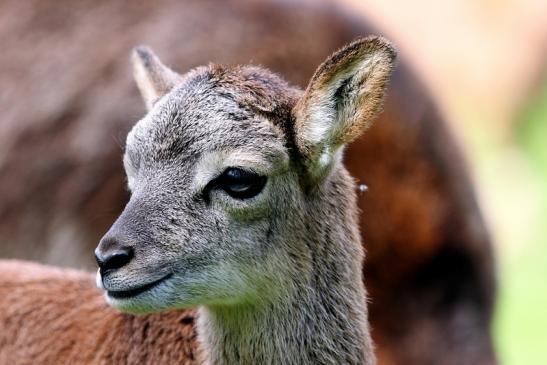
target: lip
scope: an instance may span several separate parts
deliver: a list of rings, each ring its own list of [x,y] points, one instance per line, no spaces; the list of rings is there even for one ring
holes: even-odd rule
[[[133,289],[128,290],[116,291],[107,291],[108,296],[114,299],[125,299],[129,298],[134,297],[155,287],[171,277],[173,274],[169,274],[157,280]]]

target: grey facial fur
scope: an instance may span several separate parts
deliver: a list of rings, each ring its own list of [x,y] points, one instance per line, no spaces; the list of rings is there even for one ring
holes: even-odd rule
[[[279,287],[283,281],[279,274],[291,266],[285,250],[280,250],[275,241],[282,242],[288,239],[273,234],[281,223],[271,217],[283,217],[283,212],[295,210],[291,206],[300,192],[294,188],[296,176],[288,171],[290,163],[284,133],[263,116],[243,105],[231,86],[225,86],[224,73],[231,77],[230,71],[211,67],[199,69],[188,75],[182,83],[156,103],[151,112],[135,126],[128,136],[124,160],[132,195],[131,200],[104,240],[131,242],[136,258],[128,265],[102,279],[107,290],[124,290],[140,283],[131,280],[148,276],[151,282],[171,273],[175,275],[148,293],[122,302],[111,300],[112,304],[129,311],[142,311],[207,304],[261,300],[266,287]],[[205,190],[208,183],[229,167],[238,167],[254,171],[269,178],[262,193],[248,201],[233,199],[219,189]],[[252,77],[265,77],[264,81],[288,88],[281,80],[258,69],[249,68],[237,71]],[[300,249],[287,247],[296,253]]]

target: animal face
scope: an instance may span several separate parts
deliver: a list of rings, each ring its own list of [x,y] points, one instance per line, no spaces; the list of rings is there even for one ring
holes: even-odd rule
[[[377,113],[394,57],[393,49],[383,39],[375,38],[358,41],[332,56],[320,69],[304,93],[288,85],[276,75],[256,67],[225,68],[218,66],[201,67],[181,76],[165,67],[149,50],[141,48],[134,52],[135,76],[150,112],[134,126],[127,138],[124,161],[131,198],[122,214],[103,238],[95,253],[100,267],[97,284],[106,290],[106,299],[112,305],[127,312],[149,312],[200,305],[258,304],[284,294],[298,276],[309,275],[312,269],[312,252],[307,235],[313,221],[307,202],[327,185],[330,176],[343,168],[339,162],[343,144],[357,137]]]
[[[299,199],[298,176],[291,172],[287,138],[282,129],[265,116],[245,103],[245,91],[233,87],[234,77],[265,77],[264,82],[278,83],[278,87],[288,87],[275,77],[255,69],[225,70],[210,67],[199,69],[156,103],[146,117],[137,123],[127,138],[124,160],[131,197],[126,209],[102,241],[115,245],[123,241],[133,252],[133,258],[127,265],[103,275],[102,279],[109,302],[123,309],[143,311],[176,305],[186,306],[255,300],[264,291],[280,286],[279,272],[286,271],[287,255],[279,246],[279,242],[287,241],[289,237],[280,238],[286,231],[288,219],[299,222],[297,203]],[[126,290],[162,280],[145,292],[129,297]],[[230,78],[230,84],[224,84],[223,77]],[[289,105],[279,105],[287,110]]]

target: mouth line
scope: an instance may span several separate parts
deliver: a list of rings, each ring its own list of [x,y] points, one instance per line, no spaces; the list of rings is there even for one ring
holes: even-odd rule
[[[169,274],[157,280],[139,287],[130,290],[112,291],[108,290],[107,293],[109,297],[116,299],[125,299],[133,297],[138,295],[144,292],[149,290],[158,285],[162,282],[170,278],[173,274]]]

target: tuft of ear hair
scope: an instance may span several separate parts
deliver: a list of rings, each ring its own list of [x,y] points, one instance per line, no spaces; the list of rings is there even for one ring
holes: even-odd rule
[[[175,85],[179,83],[181,79],[180,75],[163,64],[155,54],[149,47],[143,45],[133,48],[131,58],[133,69],[134,78],[140,91],[148,110],[150,110],[156,101],[169,92]]]
[[[356,139],[370,126],[381,109],[386,87],[396,60],[396,51],[389,41],[377,36],[373,36],[354,41],[329,57],[316,71],[303,95],[294,108],[296,143],[313,175],[321,175],[332,163],[335,153],[344,145]]]

